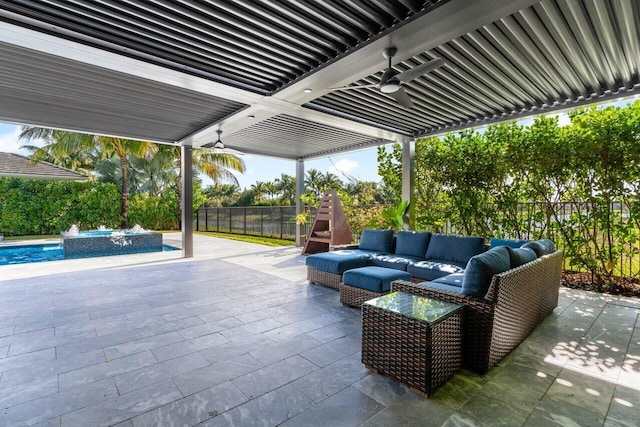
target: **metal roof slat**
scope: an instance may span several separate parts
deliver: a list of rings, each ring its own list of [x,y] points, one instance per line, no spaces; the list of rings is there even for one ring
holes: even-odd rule
[[[603,93],[595,70],[592,66],[585,53],[574,37],[571,29],[565,20],[561,11],[553,0],[544,0],[533,7],[537,13],[547,30],[562,52],[564,56],[571,65],[585,86],[588,86],[589,93]]]
[[[606,2],[589,0],[585,0],[587,11],[593,23],[596,32],[596,36],[601,43],[607,61],[607,65],[613,75],[618,77],[618,88],[627,85],[627,90],[631,81],[631,72],[623,58],[623,54],[618,48],[621,44],[619,37],[619,32],[616,27],[610,2]]]
[[[290,50],[294,50],[292,45],[296,45],[300,47],[295,52],[312,60],[317,60],[318,55],[325,57],[329,57],[333,50],[329,51],[326,47],[322,47],[316,44],[318,40],[307,37],[307,34],[302,32],[297,33],[297,37],[290,34],[281,27],[279,28],[268,24],[259,19],[253,19],[245,13],[237,8],[233,9],[224,3],[209,1],[209,4],[225,13],[225,21],[236,27],[263,39],[268,40]],[[183,5],[183,9],[187,7],[197,10],[204,14],[209,10],[197,3],[190,1],[180,0],[179,3]],[[162,4],[166,7],[173,7],[176,1],[162,0]],[[262,31],[252,27],[253,26],[259,27]],[[287,31],[292,28],[286,28]]]
[[[307,19],[312,18],[321,21],[328,26],[328,27],[354,38],[356,41],[366,39],[368,35],[373,34],[373,29],[358,27],[351,25],[344,20],[340,13],[336,14],[335,10],[333,14],[326,10],[328,5],[322,3],[322,7],[319,7],[321,2],[311,2],[295,0],[289,0],[295,7],[297,13],[303,15],[298,11],[303,11]]]
[[[620,39],[622,44],[624,55],[630,70],[633,75],[636,83],[640,78],[640,2],[629,0],[613,0],[613,8],[617,23],[620,30]]]
[[[390,20],[388,16],[384,16],[376,10],[373,10],[371,3],[367,1],[357,0],[345,0],[344,2],[360,12],[366,16],[370,20],[374,22],[380,22],[383,27],[387,28],[392,25],[393,18]]]
[[[536,37],[535,41],[539,49],[543,50],[550,59],[560,78],[564,79],[574,96],[588,96],[588,95],[580,78],[576,73],[574,69],[562,52],[551,35],[546,28],[533,8],[529,8],[521,11],[516,17],[522,27],[527,26]]]
[[[503,84],[507,90],[511,91],[512,95],[517,96],[527,104],[531,105],[535,105],[537,100],[541,99],[548,103],[548,99],[544,99],[544,92],[539,88],[531,84],[531,80],[523,74],[518,65],[513,62],[513,56],[501,48],[500,42],[494,39],[495,43],[499,48],[495,47],[493,43],[488,39],[493,37],[491,30],[495,33],[495,25],[490,25],[466,36],[471,40],[475,50],[479,52],[483,59],[479,56],[475,56],[482,66],[491,72],[492,76]],[[490,31],[487,27],[491,27]]]
[[[514,82],[506,77],[500,69],[495,66],[489,61],[478,51],[476,47],[462,38],[458,38],[443,46],[437,48],[442,49],[447,55],[454,60],[455,66],[465,71],[466,73],[482,83],[486,90],[490,89],[495,92],[495,96],[500,96],[506,105],[512,104],[515,109],[517,106],[516,101],[523,105],[530,104],[534,101],[531,96],[521,91],[521,88]],[[461,58],[449,47],[452,47],[464,54]],[[490,95],[485,92],[485,96],[492,96]],[[500,102],[499,98],[495,100]]]
[[[297,64],[285,61],[282,66],[273,62],[273,57],[269,57],[259,54],[260,50],[252,47],[248,44],[241,46],[236,38],[217,35],[224,43],[215,43],[214,40],[196,36],[192,34],[185,36],[184,28],[169,23],[152,16],[145,17],[122,7],[118,9],[124,13],[143,20],[155,25],[150,27],[144,26],[134,20],[112,15],[116,19],[122,20],[143,30],[152,32],[167,38],[165,39],[154,39],[188,52],[194,45],[201,49],[200,56],[204,56],[211,60],[216,60],[210,56],[215,53],[210,48],[218,48],[217,54],[224,57],[229,61],[241,63],[245,67],[254,68],[259,71],[277,77],[272,68],[295,75]],[[226,44],[237,45],[245,49],[241,57]],[[95,0],[111,7],[117,7],[111,1]],[[192,28],[196,28],[203,34],[207,33],[207,28],[192,25]],[[186,22],[182,22],[171,16],[165,17],[186,26]],[[174,42],[179,41],[185,45],[179,45]],[[126,32],[130,30],[123,28]],[[250,61],[244,58],[252,59]]]
[[[518,51],[523,60],[531,65],[525,69],[530,70],[528,74],[537,80],[539,85],[555,91],[554,99],[559,99],[561,95],[565,97],[563,100],[571,97],[572,93],[571,89],[567,83],[558,74],[553,66],[549,61],[548,57],[543,54],[534,39],[526,32],[513,16],[509,16],[502,19],[500,22],[513,37],[509,37],[510,40],[515,40],[514,44],[518,44],[522,48]],[[527,55],[523,55],[525,52],[531,56],[531,60]],[[540,76],[538,71],[542,71],[544,75]]]
[[[608,90],[615,92],[618,90],[617,83],[608,65],[604,60],[605,54],[595,34],[590,18],[583,8],[583,4],[576,0],[564,0],[559,3],[560,8],[564,13],[564,18],[566,19],[573,34],[578,43],[589,59],[601,82],[606,84]]]
[[[189,38],[196,38],[213,47],[231,49],[223,45],[230,44],[245,49],[244,55],[255,60],[295,75],[296,70],[306,65],[305,61],[299,60],[289,60],[292,56],[291,49],[278,49],[265,41],[261,42],[257,40],[248,41],[244,32],[235,29],[230,25],[225,25],[225,21],[218,19],[214,26],[212,22],[193,14],[189,14],[172,3],[163,2],[162,4],[174,13],[168,13],[150,9],[147,5],[148,3],[137,0],[121,0],[141,8],[145,8],[148,12],[160,16],[166,20],[170,20],[183,27],[168,25],[161,21],[157,23],[178,32],[184,32],[184,28],[189,28],[197,31],[202,35],[198,37],[190,32]],[[262,52],[267,49],[273,54],[267,55]],[[216,43],[215,38],[220,38],[224,43]],[[216,29],[214,38],[210,37],[214,28]],[[96,0],[108,4],[112,3],[110,1]],[[181,18],[178,14],[186,16],[191,19]],[[221,32],[229,35],[221,38]],[[169,34],[173,36],[174,32]]]

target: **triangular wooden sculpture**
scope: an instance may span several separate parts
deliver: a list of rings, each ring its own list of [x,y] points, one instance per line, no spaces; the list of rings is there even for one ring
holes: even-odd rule
[[[349,226],[346,220],[342,206],[335,190],[326,190],[323,196],[312,227],[311,228],[302,253],[309,254],[328,251],[330,245],[335,245],[348,244],[352,242],[352,234]]]

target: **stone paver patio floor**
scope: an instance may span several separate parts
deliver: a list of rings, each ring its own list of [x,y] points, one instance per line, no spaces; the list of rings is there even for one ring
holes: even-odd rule
[[[637,426],[640,415],[640,300],[562,289],[559,307],[527,340],[484,377],[463,370],[427,400],[419,397],[394,380],[368,372],[360,362],[361,327],[359,310],[340,305],[337,291],[306,283],[304,261],[297,248],[271,248],[195,235],[195,258],[183,260],[178,252],[64,261],[17,266],[0,266],[0,425],[5,426],[269,426],[459,426],[479,425],[532,426]],[[165,235],[167,242],[180,235]]]

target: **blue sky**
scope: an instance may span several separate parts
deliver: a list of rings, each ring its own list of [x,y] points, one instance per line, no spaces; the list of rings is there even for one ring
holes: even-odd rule
[[[344,174],[348,175],[364,181],[380,181],[377,171],[377,150],[374,148],[326,158],[305,161],[305,171],[314,168],[323,172],[330,171],[345,181]],[[236,174],[242,188],[247,188],[257,181],[273,181],[284,173],[295,177],[295,161],[256,156],[243,155],[247,168],[245,174]],[[28,151],[19,149],[25,142],[18,141],[19,126],[0,122],[0,151],[29,155]],[[205,179],[204,186],[211,184],[211,180]]]

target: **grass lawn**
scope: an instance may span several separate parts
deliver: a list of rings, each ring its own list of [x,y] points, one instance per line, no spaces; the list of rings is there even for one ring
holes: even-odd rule
[[[279,239],[256,236],[235,234],[221,233],[217,232],[208,232],[194,231],[194,234],[202,235],[204,236],[215,237],[252,243],[275,247],[280,246],[294,246],[295,242],[288,240],[283,240]]]

